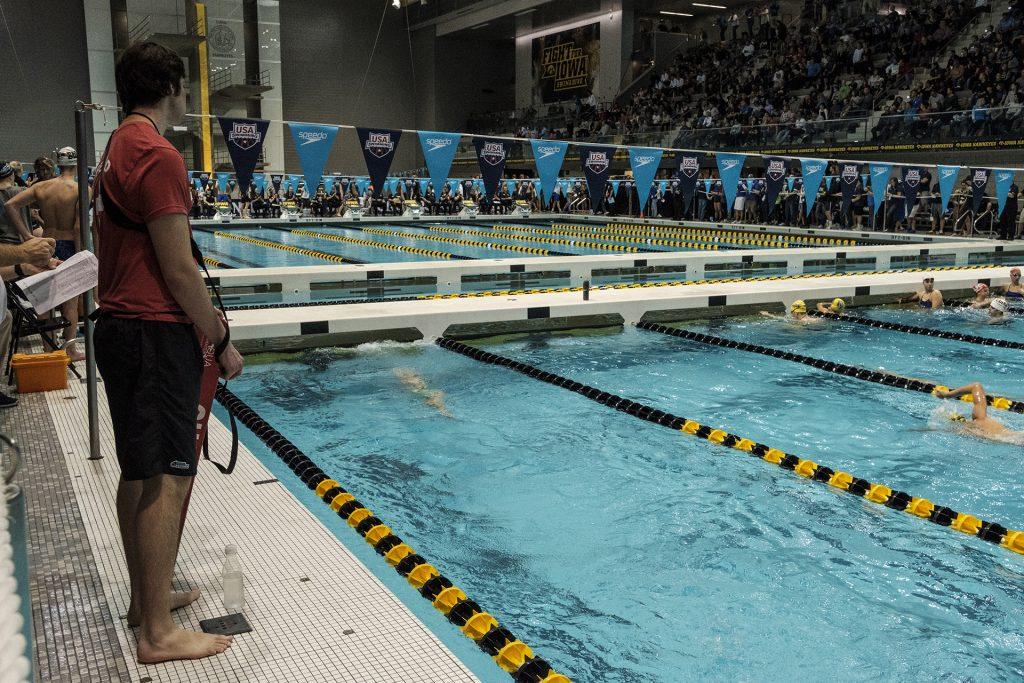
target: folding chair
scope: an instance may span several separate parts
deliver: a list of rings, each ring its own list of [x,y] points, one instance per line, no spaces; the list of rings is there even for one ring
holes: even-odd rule
[[[61,350],[54,337],[53,333],[64,328],[68,324],[66,319],[59,315],[54,318],[46,320],[41,319],[28,301],[24,299],[20,290],[12,283],[6,282],[7,291],[8,309],[13,318],[12,323],[11,340],[8,350],[5,373],[9,384],[13,378],[12,358],[18,349],[20,340],[38,334],[44,345],[54,351]],[[74,363],[70,363],[69,368],[76,378],[82,378]]]

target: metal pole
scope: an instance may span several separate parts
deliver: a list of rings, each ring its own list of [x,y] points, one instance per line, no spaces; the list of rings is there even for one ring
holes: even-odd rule
[[[92,288],[84,292],[85,326],[85,353],[89,434],[89,460],[102,459],[99,437],[97,384],[98,380],[93,341],[94,324],[90,317],[94,308]],[[75,111],[76,133],[76,147],[78,151],[78,162],[77,175],[79,194],[79,217],[82,245],[85,250],[93,251],[92,233],[90,224],[88,171],[86,158],[87,142],[86,118],[88,111],[83,102],[77,101]]]

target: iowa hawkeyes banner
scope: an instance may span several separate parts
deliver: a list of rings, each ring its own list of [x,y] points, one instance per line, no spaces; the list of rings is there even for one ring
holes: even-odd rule
[[[663,154],[662,149],[638,148],[631,147],[628,149],[631,168],[633,174],[639,204],[643,205],[650,195],[652,184]],[[621,206],[616,208],[621,211]]]
[[[499,182],[503,173],[508,151],[507,143],[503,140],[499,139],[476,137],[474,141],[478,162],[483,180],[486,196],[491,199],[498,192]]]
[[[232,163],[234,167],[239,186],[243,191],[247,191],[250,185],[253,173],[264,143],[269,121],[256,119],[218,117]]]
[[[585,98],[597,90],[597,79],[599,71],[600,51],[599,41],[600,33],[600,23],[594,23],[537,37],[532,42],[533,100],[547,103],[573,99],[577,96]]]
[[[988,169],[974,168],[971,172],[972,206],[973,213],[977,214],[980,210],[991,171]]]
[[[700,170],[701,154],[681,152],[676,155],[676,170],[675,175],[679,183],[678,187],[684,199],[683,214],[688,214],[690,205],[692,204],[694,193]]]
[[[607,147],[585,146],[581,152],[581,164],[587,183],[591,207],[591,211],[596,213],[599,209],[603,196],[606,182],[610,172],[610,167],[615,148]]]
[[[902,183],[905,200],[905,216],[909,216],[916,203],[921,180],[921,169],[917,167],[903,167]]]
[[[775,205],[775,201],[782,188],[785,181],[786,171],[786,163],[784,159],[776,157],[770,157],[766,159],[765,180],[766,184],[764,201],[766,209],[766,217],[770,218]]]
[[[374,191],[373,196],[378,198],[383,190],[383,186],[394,157],[402,131],[386,129],[372,129],[357,127],[356,129],[360,145]]]
[[[843,163],[840,167],[840,184],[842,196],[842,214],[845,216],[848,212],[854,196],[859,178],[859,165],[855,163]]]
[[[338,131],[338,127],[329,125],[288,123],[291,131],[307,187],[315,189],[318,185]]]

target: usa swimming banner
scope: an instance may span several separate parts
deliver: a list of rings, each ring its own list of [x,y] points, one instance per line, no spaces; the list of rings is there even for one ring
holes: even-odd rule
[[[564,157],[569,143],[561,141],[530,139],[534,160],[541,186],[542,200],[545,204],[550,201]]]
[[[587,183],[592,213],[596,213],[600,208],[606,182],[610,172],[610,167],[615,147],[605,147],[585,146],[581,152],[581,164]]]
[[[288,123],[291,131],[307,187],[315,189],[318,185],[339,128],[330,125]]]
[[[679,188],[684,198],[684,213],[687,212],[692,202],[699,174],[701,157],[702,155],[691,153],[679,152],[676,157],[676,169],[675,176],[678,180],[679,184]]]
[[[645,204],[651,192],[653,180],[664,152],[660,149],[640,148],[628,147],[630,163],[640,204]]]
[[[776,157],[768,157],[766,161],[765,179],[766,183],[764,200],[766,209],[766,218],[770,218],[774,208],[776,199],[782,188],[785,181],[786,169],[786,164],[784,159]]]
[[[844,215],[849,211],[856,189],[857,183],[859,179],[859,165],[855,163],[843,163],[840,168],[840,184],[842,196],[842,212]]]
[[[917,167],[903,167],[902,183],[905,199],[905,216],[909,216],[917,201],[917,196],[921,180],[921,170]]]
[[[256,164],[264,143],[269,121],[258,119],[218,117],[240,188],[244,191],[248,190]]]
[[[1014,172],[1007,170],[997,170],[995,173],[995,181],[996,195],[998,206],[998,216],[1002,216],[1010,188],[1013,182]]]
[[[971,170],[972,207],[972,211],[976,214],[980,211],[985,191],[991,171],[987,169],[976,168]]]
[[[383,190],[383,186],[394,157],[401,134],[400,130],[380,129],[373,129],[357,127],[356,129],[360,145],[373,188],[373,196],[378,198]]]
[[[886,190],[892,170],[892,164],[870,164],[871,187],[874,201],[874,211],[877,212],[883,204],[885,198]]]
[[[738,185],[746,155],[742,154],[718,152],[715,156],[726,200],[726,211],[731,211],[734,205]]]
[[[820,159],[801,159],[801,165],[805,196],[805,213],[809,217],[820,188],[821,183],[827,167],[827,161]]]
[[[508,147],[506,141],[500,139],[477,137],[473,139],[478,162],[483,180],[486,196],[491,199],[498,192],[499,182],[503,173],[508,151]]]
[[[957,178],[960,168],[959,166],[937,165],[937,171],[940,190],[941,206],[941,211],[944,212],[948,206]]]
[[[461,135],[457,133],[426,131],[418,131],[419,139],[431,181],[439,198],[456,152]]]

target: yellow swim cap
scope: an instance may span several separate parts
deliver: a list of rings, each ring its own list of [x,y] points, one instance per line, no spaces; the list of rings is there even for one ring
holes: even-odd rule
[[[802,312],[800,313],[806,312],[806,303],[802,300],[797,300],[792,304],[791,308],[791,312],[795,313]]]
[[[966,418],[962,415],[958,413],[953,413],[948,416],[951,421],[958,422],[967,422]]]
[[[844,311],[846,306],[845,301],[841,298],[835,298],[831,304],[829,308],[834,313],[840,313]]]

